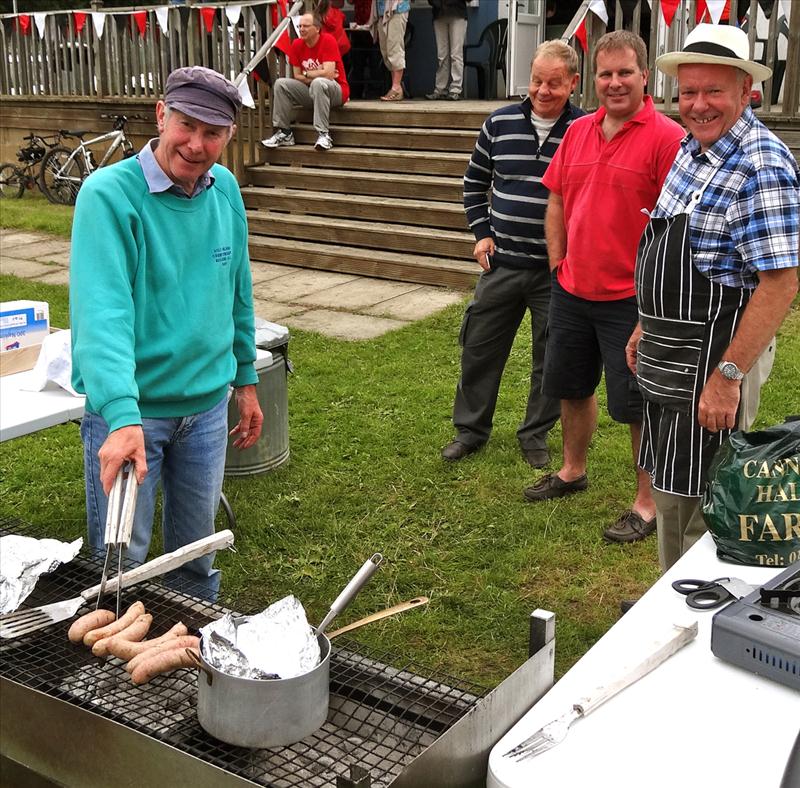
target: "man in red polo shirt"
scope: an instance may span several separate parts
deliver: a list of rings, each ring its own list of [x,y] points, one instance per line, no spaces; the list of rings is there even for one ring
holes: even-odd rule
[[[524,491],[528,501],[549,500],[587,489],[587,450],[597,422],[596,387],[605,371],[608,412],[613,420],[630,425],[638,492],[632,505],[603,533],[607,541],[626,542],[641,540],[656,529],[655,509],[649,475],[636,466],[641,431],[642,399],[625,359],[625,345],[638,320],[633,273],[639,239],[684,135],[681,126],[655,110],[652,99],[644,94],[648,76],[645,44],[639,36],[625,30],[603,35],[594,52],[595,87],[602,106],[593,114],[578,119],[570,126],[542,181],[550,191],[545,226],[549,260],[553,276],[543,394],[561,400],[563,463],[558,473],[547,474]]]
[[[344,105],[349,97],[349,89],[337,42],[330,34],[322,31],[322,23],[317,14],[306,14],[300,17],[299,28],[300,37],[292,42],[289,58],[293,71],[293,78],[279,78],[274,84],[272,92],[274,134],[261,142],[266,148],[274,148],[294,145],[295,141],[291,126],[294,116],[295,105],[313,109],[313,124],[319,135],[314,147],[319,151],[328,151],[334,146],[329,131],[330,108]]]

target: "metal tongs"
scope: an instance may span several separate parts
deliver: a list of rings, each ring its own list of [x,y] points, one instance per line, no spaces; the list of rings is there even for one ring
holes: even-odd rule
[[[106,554],[95,609],[99,608],[107,584],[112,552],[117,551],[117,577],[122,577],[124,552],[129,546],[132,533],[138,488],[134,464],[128,461],[119,470],[113,484],[109,495],[104,540],[106,547]],[[121,592],[122,583],[118,582],[116,586],[116,615],[118,620],[120,614]]]

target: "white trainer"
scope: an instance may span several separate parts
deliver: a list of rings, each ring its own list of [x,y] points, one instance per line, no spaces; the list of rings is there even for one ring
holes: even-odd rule
[[[261,141],[261,144],[267,148],[274,148],[288,146],[293,146],[295,142],[294,136],[291,130],[287,133],[282,130],[279,130],[270,137]]]
[[[320,133],[314,147],[319,151],[326,151],[332,149],[333,143],[331,136],[327,133]]]

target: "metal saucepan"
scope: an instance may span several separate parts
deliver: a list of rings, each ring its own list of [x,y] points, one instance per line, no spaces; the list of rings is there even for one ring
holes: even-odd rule
[[[304,739],[320,728],[327,718],[329,702],[330,641],[323,632],[336,615],[344,609],[375,572],[384,558],[377,552],[360,569],[339,595],[316,631],[320,652],[320,663],[310,671],[292,678],[258,680],[241,678],[224,673],[207,663],[200,649],[198,681],[198,720],[202,728],[216,738],[233,745],[255,748],[285,746]]]

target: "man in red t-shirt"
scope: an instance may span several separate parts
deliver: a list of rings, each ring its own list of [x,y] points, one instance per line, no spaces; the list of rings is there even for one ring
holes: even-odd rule
[[[331,150],[333,144],[329,131],[330,108],[344,105],[349,97],[349,88],[336,40],[329,34],[322,31],[322,23],[317,15],[307,14],[300,17],[299,28],[300,38],[293,41],[289,57],[293,70],[293,78],[279,78],[274,84],[272,93],[274,134],[261,142],[266,148],[273,148],[295,145],[294,136],[291,129],[295,105],[313,109],[313,124],[319,135],[314,147],[319,151]]]
[[[628,31],[616,31],[602,36],[595,50],[595,86],[601,105],[597,112],[572,122],[542,181],[550,191],[544,225],[552,278],[548,339],[542,388],[545,396],[561,399],[563,462],[559,471],[542,477],[524,492],[527,501],[540,501],[564,496],[587,489],[587,450],[597,422],[596,388],[605,372],[607,406],[611,418],[630,427],[637,487],[634,503],[602,534],[608,542],[633,542],[644,538],[657,528],[649,475],[637,466],[643,409],[641,394],[625,360],[625,345],[638,320],[634,283],[634,267],[639,239],[684,135],[679,125],[656,110],[650,97],[643,94],[648,78],[646,51],[642,38]]]

